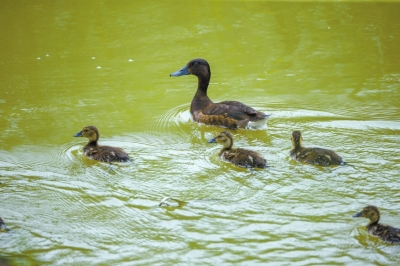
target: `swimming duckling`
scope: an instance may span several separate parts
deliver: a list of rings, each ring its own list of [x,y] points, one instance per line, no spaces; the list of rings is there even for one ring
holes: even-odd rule
[[[192,74],[198,77],[198,87],[195,95],[191,103],[190,111],[195,121],[201,123],[234,129],[239,128],[250,128],[257,129],[265,127],[267,118],[270,116],[258,111],[238,101],[225,101],[218,103],[212,102],[207,95],[207,91],[211,75],[210,66],[206,60],[198,58],[191,60],[184,68],[169,75],[172,76],[179,76]]]
[[[249,150],[239,148],[235,149],[232,148],[233,144],[233,139],[232,135],[228,132],[221,132],[214,138],[209,140],[208,143],[213,143],[217,142],[222,144],[224,146],[219,153],[219,157],[224,161],[229,162],[240,167],[247,168],[266,168],[266,160],[257,152]]]
[[[295,160],[300,162],[318,165],[322,166],[337,165],[343,165],[344,163],[342,159],[338,154],[333,151],[328,149],[318,148],[308,148],[302,147],[302,137],[300,131],[293,131],[291,141],[292,139],[292,144],[293,148],[290,152],[290,156]]]
[[[73,135],[73,137],[85,137],[89,139],[88,143],[83,147],[83,151],[86,156],[92,159],[104,162],[110,162],[108,163],[117,162],[126,162],[130,161],[128,154],[124,152],[124,150],[120,148],[108,146],[98,146],[97,142],[99,138],[99,134],[98,130],[94,125],[85,127],[79,132]]]
[[[369,234],[373,236],[377,237],[386,242],[391,243],[400,244],[400,229],[388,225],[384,225],[379,223],[380,215],[378,208],[374,206],[367,206],[360,212],[354,215],[353,217],[363,217],[371,219],[366,228]]]

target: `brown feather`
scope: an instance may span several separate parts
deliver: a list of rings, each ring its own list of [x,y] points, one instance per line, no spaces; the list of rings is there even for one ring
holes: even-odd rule
[[[308,148],[302,147],[302,137],[300,131],[294,131],[292,134],[292,145],[293,147],[290,152],[290,156],[295,160],[300,162],[305,163],[323,166],[336,165],[340,165],[344,164],[343,160],[338,154],[333,151],[328,149],[318,148]]]
[[[240,167],[247,168],[266,168],[266,160],[257,152],[245,149],[239,148],[236,149],[232,148],[233,144],[233,139],[232,135],[228,132],[221,132],[213,139],[208,142],[216,142],[220,143],[224,146],[219,153],[219,157],[224,161],[229,162]]]
[[[113,147],[109,146],[102,146],[98,145],[99,134],[98,129],[94,126],[86,126],[82,130],[74,135],[74,137],[85,137],[89,139],[88,143],[83,147],[83,151],[85,155],[89,158],[100,161],[105,162],[126,162],[130,161],[128,154],[126,154],[122,148]]]
[[[380,224],[379,222],[380,218],[380,214],[378,208],[374,206],[367,206],[360,212],[354,215],[353,217],[364,217],[370,219],[370,221],[366,227],[369,234],[373,236],[377,237],[386,242],[394,244],[400,244],[400,229],[388,225]]]
[[[210,67],[207,61],[203,59],[193,59],[185,67],[178,71],[170,75],[173,76],[178,76],[190,74],[194,75],[198,77],[198,87],[195,95],[191,103],[190,111],[195,121],[201,123],[234,129],[237,128],[243,128],[260,127],[259,123],[265,126],[268,115],[262,112],[260,112],[238,101],[224,101],[219,103],[215,103],[210,100],[207,95],[207,91],[211,75]],[[257,125],[250,122],[259,122]]]

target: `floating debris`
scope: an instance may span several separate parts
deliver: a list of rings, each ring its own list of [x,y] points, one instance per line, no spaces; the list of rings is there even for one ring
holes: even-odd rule
[[[184,204],[184,202],[178,199],[177,199],[170,197],[164,197],[159,204],[159,208],[160,207],[163,205],[170,206],[170,203],[167,202],[167,200],[172,200],[178,203],[178,206],[180,206]]]

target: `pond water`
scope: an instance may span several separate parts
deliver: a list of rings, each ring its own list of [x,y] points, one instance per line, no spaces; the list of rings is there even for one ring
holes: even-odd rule
[[[400,2],[297,2],[239,1],[101,1],[17,1],[5,0],[0,11],[0,83],[1,143],[0,150],[0,214],[10,231],[0,230],[0,255],[12,265],[312,265],[320,264],[375,265],[400,265],[400,246],[387,244],[366,234],[366,218],[353,219],[353,215],[369,204],[380,207],[381,222],[400,227],[400,109]],[[215,101],[238,100],[271,115],[266,130],[231,130],[236,146],[259,151],[267,160],[270,168],[252,171],[227,164],[217,157],[220,146],[207,143],[221,128],[194,123],[188,110],[198,82],[194,76],[168,77],[196,57],[205,58],[211,64],[212,77],[209,89],[209,97]],[[289,156],[291,133],[294,129],[303,131],[304,145],[332,148],[352,165],[326,168],[295,163]],[[133,163],[108,165],[85,158],[81,151],[86,139],[71,137],[87,125],[96,125],[100,132],[100,144],[123,147],[133,159]],[[171,206],[158,207],[159,203],[166,195],[179,199],[180,205],[170,199]]]

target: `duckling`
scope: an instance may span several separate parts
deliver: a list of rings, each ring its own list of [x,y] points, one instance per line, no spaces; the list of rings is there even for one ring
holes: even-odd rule
[[[234,149],[232,148],[233,144],[233,139],[232,135],[228,132],[221,132],[214,138],[209,140],[208,143],[216,143],[216,142],[220,143],[224,146],[219,153],[219,157],[224,161],[229,162],[240,167],[247,168],[266,168],[266,160],[257,152],[240,148]]]
[[[377,237],[386,242],[394,244],[400,244],[400,229],[388,225],[380,224],[379,221],[380,217],[380,213],[377,207],[373,206],[367,206],[360,212],[352,216],[355,217],[363,217],[371,219],[366,228],[369,234],[373,236]]]
[[[113,162],[126,162],[130,161],[128,154],[124,152],[124,150],[120,148],[108,146],[101,146],[97,144],[99,138],[99,134],[98,130],[94,125],[85,127],[79,132],[73,135],[73,137],[85,137],[89,139],[87,143],[83,148],[84,154],[89,158],[100,161],[112,163]]]
[[[258,111],[238,101],[225,101],[218,103],[212,102],[207,95],[207,91],[211,75],[210,66],[206,60],[198,58],[190,61],[186,66],[170,75],[171,76],[179,76],[192,74],[198,77],[198,87],[195,95],[191,103],[190,112],[196,122],[233,129],[240,128],[251,129],[259,129],[265,127],[269,115]]]
[[[292,145],[293,147],[290,152],[290,156],[295,160],[301,162],[306,163],[323,166],[336,165],[343,165],[344,163],[342,159],[338,154],[333,151],[328,149],[318,148],[308,148],[302,147],[302,136],[300,131],[293,131],[291,141],[292,139]]]

